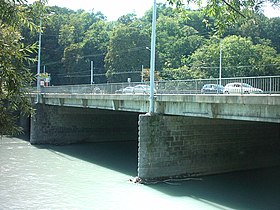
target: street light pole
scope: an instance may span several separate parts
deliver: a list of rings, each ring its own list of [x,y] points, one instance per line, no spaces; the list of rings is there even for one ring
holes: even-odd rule
[[[143,73],[144,69],[144,66],[142,64],[141,69],[141,80],[142,84],[144,80],[144,71]]]
[[[219,76],[219,85],[221,85],[222,73],[222,39],[220,39],[220,61]]]
[[[40,72],[41,56],[41,39],[42,33],[41,34],[42,25],[42,17],[40,17],[39,30],[39,36],[38,51],[38,57],[37,72],[37,101],[35,102],[39,103],[39,99],[40,87]]]
[[[150,100],[149,113],[152,114],[153,114],[155,110],[154,109],[155,100],[154,95],[154,80],[155,62],[155,53],[156,35],[156,0],[154,0],[153,7],[152,25],[151,45],[151,49],[150,64]]]
[[[93,79],[94,74],[93,76],[94,72],[93,73],[94,69],[94,61],[91,61],[91,75],[90,79],[91,77],[90,82],[91,86],[94,82],[94,77]]]

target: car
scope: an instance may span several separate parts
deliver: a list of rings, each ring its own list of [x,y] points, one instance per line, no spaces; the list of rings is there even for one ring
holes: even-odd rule
[[[95,94],[100,94],[101,93],[101,89],[98,87],[94,87],[93,92]]]
[[[122,88],[118,89],[114,92],[117,94],[122,94],[123,93],[123,89],[125,88]]]
[[[261,93],[264,91],[258,88],[256,88],[246,83],[242,83],[236,82],[234,83],[229,83],[224,87],[224,91],[222,91],[226,94],[235,93],[242,93],[246,94],[255,93]]]
[[[134,94],[134,87],[130,86],[123,88],[122,91],[123,94]]]
[[[149,94],[150,92],[150,86],[148,85],[136,85],[133,89],[133,93],[136,94]]]
[[[150,86],[148,85],[137,85],[133,87],[131,86],[126,87],[115,91],[116,94],[121,94],[119,93],[126,94],[149,94],[150,92]],[[156,91],[155,92],[156,94]]]
[[[217,84],[206,84],[202,87],[201,92],[203,94],[216,94],[214,93],[222,94],[224,89],[224,86]]]

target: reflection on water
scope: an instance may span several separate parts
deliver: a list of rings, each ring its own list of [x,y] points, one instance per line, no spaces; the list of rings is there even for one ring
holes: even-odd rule
[[[189,181],[174,183],[151,185],[132,184],[127,180],[137,175],[137,142],[97,143],[80,144],[64,146],[52,146],[48,145],[38,146],[31,146],[28,141],[15,138],[4,138],[0,142],[0,209],[82,209],[113,210],[156,209],[165,210],[170,209],[174,210],[189,209],[280,209],[280,167],[203,177],[202,181]]]

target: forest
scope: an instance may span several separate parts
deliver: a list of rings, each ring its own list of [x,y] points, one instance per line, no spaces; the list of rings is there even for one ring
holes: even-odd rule
[[[178,80],[202,78],[217,78],[219,74],[220,50],[222,54],[222,60],[223,78],[233,77],[280,75],[280,17],[272,18],[267,18],[260,12],[251,13],[247,12],[246,16],[239,18],[234,24],[228,25],[221,30],[217,30],[215,18],[209,18],[200,10],[179,10],[166,4],[157,4],[156,50],[156,80]],[[146,12],[144,16],[139,18],[133,13],[124,15],[115,21],[107,21],[106,17],[100,12],[79,10],[75,11],[58,7],[46,7],[45,14],[41,16],[42,26],[41,71],[51,75],[51,85],[80,84],[89,84],[91,63],[93,61],[94,83],[106,83],[127,82],[128,77],[133,82],[137,82],[149,80],[150,48],[152,13],[152,8]],[[23,42],[27,45],[38,42],[38,30],[31,31],[28,27],[22,27]],[[37,71],[36,62],[29,66],[35,75]],[[34,20],[37,26],[40,20],[37,16]],[[37,57],[36,52],[32,56]]]

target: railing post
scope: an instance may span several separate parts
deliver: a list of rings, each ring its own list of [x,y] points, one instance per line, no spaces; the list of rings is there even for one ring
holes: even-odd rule
[[[243,79],[241,77],[241,94],[243,94]]]
[[[270,84],[269,82],[270,86],[269,94],[272,94],[272,78],[270,76]]]

